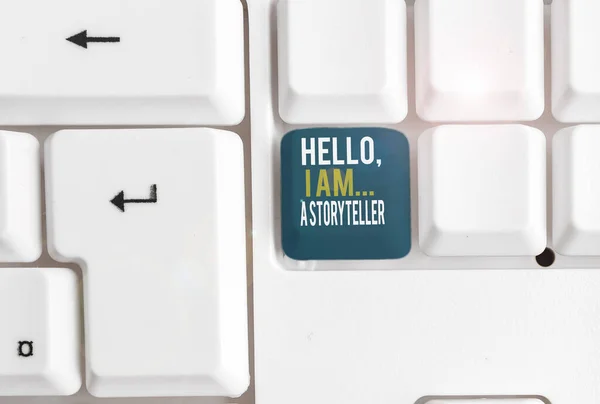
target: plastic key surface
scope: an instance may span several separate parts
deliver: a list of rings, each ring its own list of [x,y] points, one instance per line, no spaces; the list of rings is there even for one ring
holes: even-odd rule
[[[600,125],[582,125],[560,130],[553,139],[553,242],[558,253],[570,256],[596,256],[600,255],[600,195],[600,162],[598,155],[600,148]]]
[[[80,304],[77,275],[69,269],[53,268],[1,268],[0,276],[0,396],[46,396],[70,395],[76,393],[81,387],[80,360],[80,335],[79,308]]]
[[[37,139],[31,135],[23,133],[0,131],[0,262],[34,262],[40,257],[42,251],[41,220],[41,192],[39,143]]]
[[[139,396],[240,396],[249,385],[243,150],[240,138],[232,132],[209,129],[155,129],[151,130],[71,130],[55,133],[46,142],[46,180],[49,251],[59,261],[77,261],[83,269],[84,279],[87,387],[91,394],[98,397]]]
[[[297,124],[372,123],[398,123],[407,116],[407,103],[406,6],[404,0],[281,0],[278,4],[279,105],[280,115],[285,122]]]
[[[435,399],[425,401],[424,404],[544,404],[544,401],[536,398],[488,398],[480,399],[476,398],[468,399],[461,398],[455,399],[456,398],[440,399]]]
[[[0,47],[4,55],[0,80],[0,125],[132,125],[136,124],[151,125],[235,125],[243,119],[245,112],[243,8],[240,0],[108,0],[93,2],[83,2],[79,0],[22,0],[0,2],[4,18],[0,27]]]
[[[540,117],[544,109],[544,43],[543,0],[417,0],[415,6],[416,98],[418,116],[427,121],[461,122],[466,121],[505,121],[534,120]]]
[[[600,69],[600,49],[598,49],[596,38],[600,35],[600,26],[597,22],[600,18],[600,2],[593,0],[554,0],[551,6],[552,78],[552,109],[554,117],[561,122],[586,123],[593,122],[600,122],[600,77],[597,73]]]
[[[542,252],[546,246],[546,144],[544,135],[537,129],[521,125],[488,125],[476,126],[448,125],[430,129],[420,136],[418,145],[419,189],[419,232],[420,246],[430,256],[535,256]]]
[[[411,246],[410,169],[408,141],[402,133],[393,130],[380,128],[318,128],[293,131],[285,136],[281,145],[282,179],[282,241],[285,254],[292,259],[302,260],[383,259],[401,258],[409,253]]]

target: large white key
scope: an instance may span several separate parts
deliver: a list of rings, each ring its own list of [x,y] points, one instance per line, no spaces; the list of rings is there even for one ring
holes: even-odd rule
[[[415,2],[416,82],[417,113],[423,119],[429,121],[485,121],[536,120],[544,111],[544,55],[543,0],[419,0]]]
[[[38,269],[20,268],[10,269],[2,268],[0,272],[0,396],[70,395],[77,392],[81,385],[80,362],[80,337],[78,283],[77,275],[71,270],[58,268]]]
[[[420,137],[418,147],[419,202],[419,230],[420,246],[430,256],[509,256],[538,255],[546,248],[546,157],[545,136],[537,129],[520,125],[455,126],[433,127]]]
[[[100,397],[129,396],[239,396],[247,389],[249,382],[247,312],[243,150],[239,137],[231,132],[208,129],[154,129],[150,130],[81,130],[61,131],[51,136],[46,143],[48,241],[51,255],[61,261],[77,261],[83,267],[86,335],[87,387],[91,394]]]
[[[600,3],[596,0],[554,0],[551,6],[552,18],[551,24],[552,58],[552,111],[556,119],[563,122],[600,122],[600,54],[600,50],[597,45],[597,39],[600,35]]]
[[[571,256],[600,255],[600,161],[598,157],[600,150],[600,125],[582,125],[575,127],[567,128],[558,132],[553,139],[553,238],[554,246],[558,253]]]
[[[199,124],[232,125],[240,122],[245,114],[244,99],[243,11],[241,0],[108,0],[85,2],[78,0],[0,0],[3,18],[0,28],[0,48],[3,58],[0,80],[0,124],[84,124],[97,125],[120,124]]]
[[[402,121],[407,116],[406,9],[405,0],[281,0],[278,5],[279,105],[280,115],[286,122],[299,124],[318,123],[322,124],[347,123],[394,123]]]
[[[0,262],[32,262],[38,259],[41,254],[41,215],[40,168],[39,143],[35,137],[25,133],[0,131]]]

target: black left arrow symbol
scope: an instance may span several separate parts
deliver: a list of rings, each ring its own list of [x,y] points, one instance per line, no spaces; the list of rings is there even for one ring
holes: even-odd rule
[[[120,37],[89,37],[86,30],[81,32],[66,39],[68,41],[73,43],[86,49],[88,48],[88,43],[116,43],[120,42]]]
[[[120,191],[110,202],[123,212],[125,212],[125,205],[128,203],[157,203],[157,185],[153,184],[150,188],[150,197],[147,199],[125,199],[124,191]]]

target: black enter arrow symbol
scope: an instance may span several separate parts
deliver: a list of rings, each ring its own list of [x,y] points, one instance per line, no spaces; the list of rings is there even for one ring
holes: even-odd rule
[[[66,39],[68,41],[73,43],[86,49],[88,48],[88,43],[116,43],[120,42],[120,37],[89,37],[86,30],[81,32]]]
[[[150,197],[147,199],[125,199],[124,191],[119,192],[110,202],[123,212],[125,212],[125,205],[128,203],[136,203],[140,204],[145,203],[157,203],[157,185],[153,184],[150,188]]]

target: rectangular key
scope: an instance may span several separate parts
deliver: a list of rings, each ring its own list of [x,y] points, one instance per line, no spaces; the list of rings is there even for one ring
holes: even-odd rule
[[[487,398],[483,399],[473,398],[465,398],[455,399],[451,398],[447,399],[440,399],[427,400],[424,404],[544,404],[544,401],[536,398]]]
[[[287,257],[297,260],[334,260],[397,259],[407,255],[411,248],[411,214],[409,142],[401,132],[382,128],[312,128],[292,131],[283,137],[281,145],[281,223],[282,247]]]
[[[279,105],[281,117],[288,123],[303,124],[315,123],[330,124],[357,123],[398,123],[407,116],[406,9],[405,0],[282,0],[278,4]]]
[[[425,253],[432,256],[534,256],[542,252],[546,246],[546,142],[543,133],[538,129],[521,125],[448,125],[431,128],[420,136],[418,146],[419,226],[420,246]]]
[[[34,262],[40,257],[42,250],[41,223],[41,191],[39,143],[37,139],[30,134],[4,131],[0,131],[0,262]]]
[[[245,111],[244,85],[243,12],[240,0],[110,0],[87,2],[76,0],[0,0],[3,18],[0,28],[0,49],[3,55],[2,70],[0,77],[0,125],[74,124],[97,125],[124,124],[179,124],[235,125],[243,119]]]
[[[36,268],[1,268],[0,276],[0,396],[70,395],[77,392],[81,385],[80,362],[80,338],[78,282],[77,275],[69,269],[53,268],[40,269]]]
[[[418,0],[415,4],[416,100],[418,116],[427,121],[499,121],[532,120],[539,118],[544,109],[544,53],[543,0]]]
[[[99,397],[134,396],[239,396],[247,389],[249,381],[247,311],[243,150],[240,138],[232,132],[208,129],[156,129],[152,130],[69,130],[55,133],[46,142],[46,179],[49,252],[59,261],[78,261],[83,266],[85,307],[87,387],[90,393]]]
[[[597,157],[600,150],[600,125],[580,125],[574,127],[566,128],[557,132],[553,139],[553,242],[556,250],[560,255],[575,256],[600,256],[600,250],[600,194],[600,161]]]
[[[597,39],[600,34],[600,3],[596,0],[554,0],[551,6],[552,78],[552,109],[554,117],[561,122],[586,123],[600,121],[600,77],[598,73],[600,66],[600,50],[597,45]]]

